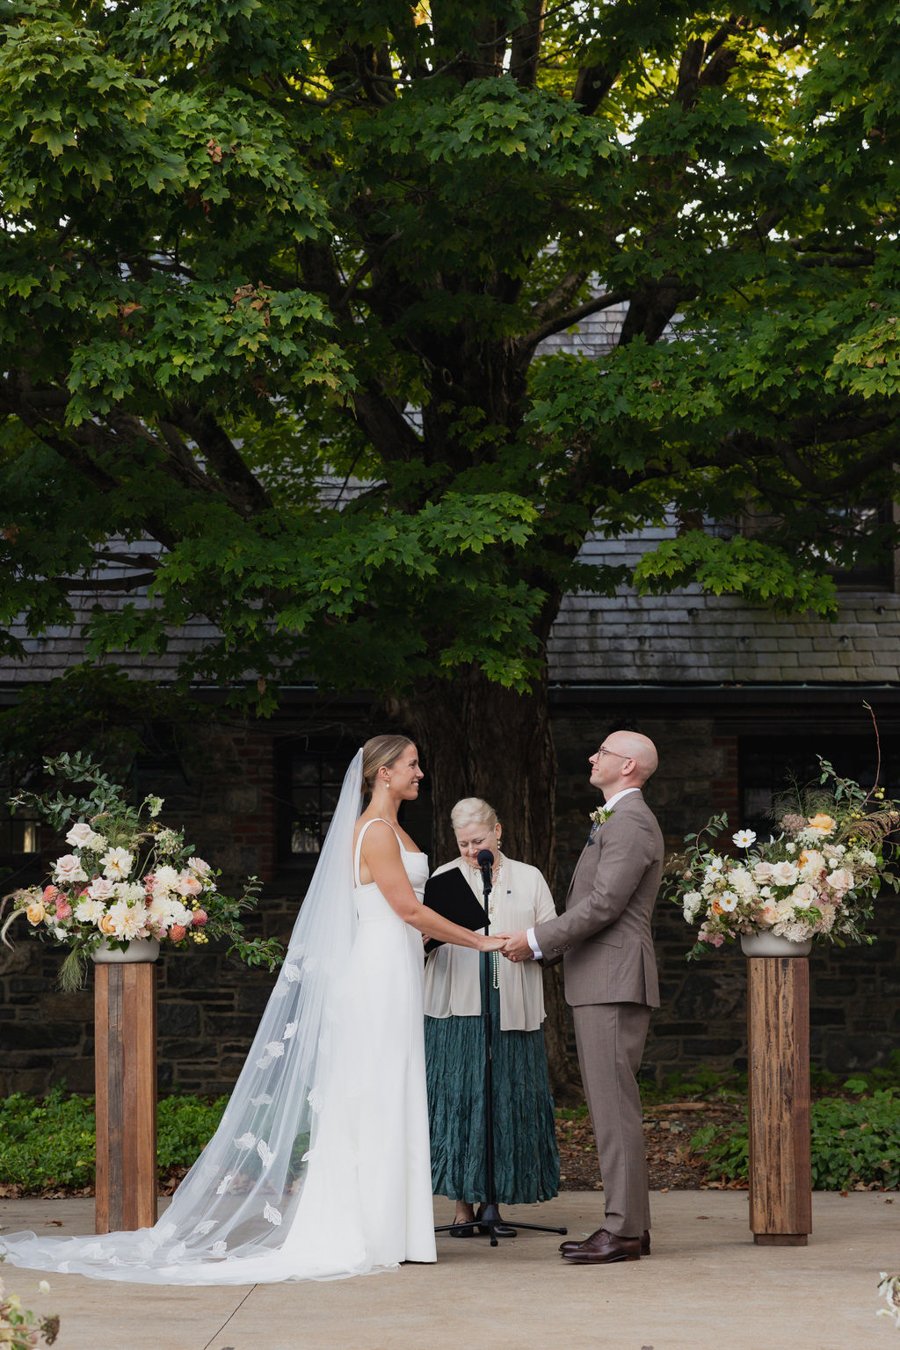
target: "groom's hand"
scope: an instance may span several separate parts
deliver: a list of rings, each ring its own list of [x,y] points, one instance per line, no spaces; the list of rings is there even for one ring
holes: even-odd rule
[[[533,959],[533,953],[528,941],[526,933],[523,931],[509,936],[502,950],[502,954],[510,960],[514,962]]]

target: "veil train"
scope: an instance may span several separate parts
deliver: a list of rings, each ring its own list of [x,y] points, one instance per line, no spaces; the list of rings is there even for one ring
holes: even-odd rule
[[[323,1139],[327,1131],[341,1132],[338,1114],[327,1109],[329,1086],[341,1078],[341,1067],[334,1059],[334,1026],[344,968],[356,934],[357,919],[353,886],[352,838],[361,805],[362,749],[349,766],[322,852],[293,930],[288,950],[247,1058],[218,1129],[176,1191],[166,1212],[153,1228],[94,1236],[46,1238],[25,1232],[0,1237],[0,1252],[11,1265],[103,1279],[162,1284],[242,1284],[296,1278],[332,1278],[373,1269],[362,1241],[354,1238],[353,1195],[335,1195],[335,1188],[346,1184],[341,1167],[329,1166],[327,1186],[317,1185],[309,1162],[314,1153],[333,1162],[340,1138]],[[341,1215],[340,1232],[329,1244],[325,1212]]]

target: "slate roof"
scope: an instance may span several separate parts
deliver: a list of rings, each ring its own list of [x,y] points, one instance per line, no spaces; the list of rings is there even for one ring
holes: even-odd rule
[[[839,617],[832,623],[809,617],[782,618],[729,597],[705,597],[696,586],[664,596],[642,597],[624,586],[611,598],[585,592],[565,597],[550,638],[550,680],[563,685],[585,683],[622,684],[879,683],[900,681],[900,596],[885,591],[851,592],[842,597]],[[52,628],[42,637],[26,637],[24,621],[15,627],[27,650],[26,662],[0,655],[0,687],[45,682],[86,658],[78,629],[100,597],[92,593],[73,596],[79,617],[72,626]],[[214,640],[217,632],[206,620],[197,619],[171,634],[167,652],[151,658],[128,652],[104,660],[121,666],[134,677],[165,682],[172,679],[180,659]],[[642,535],[613,541],[591,538],[581,554],[584,562],[632,563],[666,531],[646,531]],[[105,595],[103,605],[113,608],[125,602],[120,595]],[[146,597],[137,596],[132,602],[147,605]]]
[[[888,591],[849,591],[841,596],[839,617],[832,622],[805,616],[783,618],[763,609],[753,609],[736,598],[706,596],[695,586],[663,596],[643,597],[624,586],[611,598],[584,593],[565,597],[550,639],[551,678],[563,684],[580,682],[625,683],[879,683],[900,681],[900,597]],[[668,532],[659,530],[613,541],[590,538],[581,554],[584,562],[632,563]]]

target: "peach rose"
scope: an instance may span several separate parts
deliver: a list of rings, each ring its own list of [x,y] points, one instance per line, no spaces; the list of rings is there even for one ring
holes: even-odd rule
[[[821,831],[824,833],[830,833],[835,829],[836,823],[834,819],[826,813],[819,813],[808,819],[808,823],[810,827]]]
[[[101,932],[107,935],[115,935],[116,929],[115,922],[109,914],[104,914],[99,921],[98,926]]]
[[[48,904],[56,900],[60,893],[57,887],[48,884],[43,890],[42,894],[42,898],[45,904]]]
[[[201,881],[189,875],[183,875],[179,878],[177,889],[182,896],[189,897],[199,895],[203,889]]]
[[[39,925],[44,919],[46,913],[44,903],[40,900],[35,900],[25,908],[26,916],[29,922],[34,926]]]

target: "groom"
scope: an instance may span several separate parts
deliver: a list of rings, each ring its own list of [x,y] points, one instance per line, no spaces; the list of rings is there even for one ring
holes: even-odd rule
[[[663,867],[664,845],[657,821],[640,792],[658,765],[654,743],[641,734],[620,730],[610,734],[590,760],[590,784],[602,792],[606,803],[579,858],[567,896],[565,913],[509,938],[503,950],[512,961],[542,958],[551,963],[563,957],[566,1000],[572,1006],[580,1069],[597,1146],[605,1200],[605,1224],[583,1242],[564,1242],[559,1250],[570,1264],[604,1264],[649,1255],[649,1195],[640,1098],[637,1079],[652,1008],[660,1005],[650,922]]]

